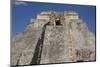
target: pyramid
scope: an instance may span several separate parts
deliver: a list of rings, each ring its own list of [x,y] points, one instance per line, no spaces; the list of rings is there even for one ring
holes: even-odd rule
[[[74,11],[67,11],[61,12],[49,11],[45,12],[45,11],[37,15],[36,19],[31,19],[30,23],[27,26],[24,31],[16,34],[16,36],[11,39],[11,65],[30,65],[47,64],[53,63],[76,62],[91,61],[95,61],[95,37],[93,33],[89,31],[89,30],[84,21],[81,19],[79,14]]]

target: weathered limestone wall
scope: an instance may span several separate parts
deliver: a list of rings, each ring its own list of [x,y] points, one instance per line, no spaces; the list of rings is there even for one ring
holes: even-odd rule
[[[69,56],[73,63],[73,61],[91,61],[95,60],[95,40],[93,39],[94,40],[91,39],[90,39],[87,39],[93,37],[93,34],[92,36],[87,34],[88,32],[89,34],[89,31],[87,27],[84,23],[85,22],[80,22],[77,20],[78,21],[75,20],[70,22],[71,26],[69,24],[70,27],[69,32],[70,30],[70,35],[71,39],[70,37],[71,42],[70,45],[72,45],[70,51],[69,49],[70,52],[69,53],[70,55]],[[89,42],[91,42],[91,40],[93,41],[92,42],[90,45]]]
[[[53,63],[68,62],[86,61],[91,61],[95,60],[95,40],[93,36],[94,35],[89,34],[91,35],[87,34],[89,33],[89,31],[85,24],[80,20],[72,20],[68,23],[70,24],[66,24],[66,27],[61,25],[59,26],[47,26],[46,29],[43,48],[42,52],[41,63],[42,64],[49,63]]]
[[[65,19],[80,19],[80,17],[78,13],[74,12],[65,12],[64,15],[65,15]]]
[[[79,19],[79,16],[65,16],[65,19]]]
[[[50,63],[56,63],[65,62],[67,59],[68,61],[67,56],[68,51],[67,48],[68,48],[66,42],[65,37],[67,37],[66,30],[65,32],[66,29],[62,26],[57,26],[55,27],[51,26],[47,26],[46,29],[45,35],[43,48],[42,53],[41,60],[41,64]]]
[[[47,23],[47,22],[43,20],[42,19],[40,23],[40,20],[36,21],[35,22],[37,23],[32,23],[27,26],[24,32],[19,35],[19,34],[13,39],[12,43],[11,47],[12,45],[11,52],[12,54],[11,61],[12,59],[11,64],[14,65],[18,65],[16,64],[21,65],[29,65],[34,55],[35,50],[38,40],[41,36],[43,26]]]
[[[15,56],[12,57],[13,59],[11,59],[17,62],[13,62],[12,60],[13,63],[12,64],[16,65],[18,63],[18,65],[23,65],[30,64],[30,62],[32,59],[35,49],[35,48],[37,44],[38,38],[39,38],[42,31],[40,30],[42,29],[38,30],[40,29],[36,30],[36,28],[34,31],[29,33],[25,33],[25,35],[22,40],[19,41],[21,42],[16,42],[17,48],[16,46],[16,50],[14,47],[12,51],[16,51],[14,53],[16,54],[14,54],[16,57],[18,55],[17,59],[18,59],[17,61],[15,57],[14,59],[13,57]],[[18,52],[18,54],[15,53]],[[18,62],[17,63],[18,60],[20,61]],[[24,42],[23,43],[23,41],[24,41]],[[29,60],[29,58],[30,58],[30,59]],[[26,62],[25,63],[25,61],[26,61]]]
[[[23,65],[40,64],[53,63],[70,62],[87,61],[92,61],[96,60],[95,57],[95,37],[88,29],[85,23],[80,19],[78,14],[71,12],[67,13],[66,12],[67,16],[63,15],[65,13],[58,13],[54,12],[51,16],[50,18],[49,15],[52,12],[46,13],[48,12],[42,12],[41,15],[38,15],[36,20],[31,20],[31,23],[28,24],[26,28],[23,32],[17,34],[16,37],[13,38],[11,44],[11,65]]]
[[[37,15],[37,19],[41,19],[48,20],[48,22],[50,17],[47,15]]]

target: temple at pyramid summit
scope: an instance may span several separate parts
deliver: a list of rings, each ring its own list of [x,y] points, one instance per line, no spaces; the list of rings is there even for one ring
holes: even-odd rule
[[[17,34],[16,35],[16,36],[11,39],[11,65],[17,66],[18,65],[34,65],[45,64],[58,63],[77,62],[94,61],[96,60],[95,51],[95,35],[90,31],[82,18],[81,19],[79,13],[73,11],[66,11],[62,12],[50,11],[43,11],[37,15],[35,19],[31,19],[29,24],[27,26],[24,31]]]

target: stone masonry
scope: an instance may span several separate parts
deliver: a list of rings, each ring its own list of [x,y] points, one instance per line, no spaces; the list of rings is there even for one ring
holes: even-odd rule
[[[95,61],[95,37],[92,32],[90,32],[88,28],[84,22],[80,17],[79,14],[73,11],[66,12],[68,11],[62,12],[49,11],[47,12],[42,12],[39,14],[38,14],[36,19],[31,19],[30,23],[29,23],[24,31],[20,33],[16,34],[16,35],[11,41],[11,65],[15,66],[20,65],[34,65],[50,63],[55,63],[70,62],[74,62],[91,61]]]

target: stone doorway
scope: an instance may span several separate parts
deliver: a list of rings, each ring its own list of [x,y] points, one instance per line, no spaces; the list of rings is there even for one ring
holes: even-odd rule
[[[60,20],[55,20],[55,25],[62,25]]]

